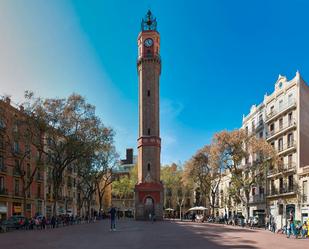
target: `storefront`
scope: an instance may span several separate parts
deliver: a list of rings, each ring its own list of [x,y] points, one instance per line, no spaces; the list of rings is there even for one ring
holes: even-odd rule
[[[301,210],[301,218],[302,224],[304,221],[308,221],[309,215],[309,205],[306,206],[308,207],[302,207]]]
[[[22,213],[22,204],[17,202],[13,202],[12,210],[12,214],[15,215],[21,215]]]
[[[3,220],[8,218],[8,210],[7,203],[5,202],[0,202],[0,219]]]

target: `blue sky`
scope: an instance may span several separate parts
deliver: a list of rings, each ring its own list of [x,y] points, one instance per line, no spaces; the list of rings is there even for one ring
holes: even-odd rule
[[[97,112],[106,125],[113,127],[117,133],[116,142],[118,151],[123,157],[126,147],[136,148],[137,130],[137,77],[136,64],[137,48],[136,41],[140,28],[140,21],[149,7],[157,18],[161,41],[162,73],[160,85],[161,103],[162,163],[184,162],[199,148],[209,142],[213,133],[225,129],[234,129],[240,127],[243,115],[248,113],[251,105],[261,102],[265,93],[270,93],[279,74],[292,78],[298,69],[305,80],[309,80],[308,40],[309,36],[307,14],[309,7],[309,2],[305,0],[273,0],[239,1],[222,0],[186,1],[158,0],[154,1],[112,0],[55,0],[51,1],[37,0],[0,0],[0,94],[10,94],[16,102],[20,101],[23,91],[30,88],[43,97],[66,96],[75,91],[86,97],[89,102],[97,105]]]

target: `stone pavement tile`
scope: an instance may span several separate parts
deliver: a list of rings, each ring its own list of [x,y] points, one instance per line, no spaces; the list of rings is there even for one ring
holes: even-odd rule
[[[303,240],[287,239],[283,235],[273,234],[267,231],[261,230],[253,230],[217,224],[198,223],[171,221],[157,222],[156,223],[128,220],[123,220],[117,221],[117,229],[114,233],[109,231],[109,221],[105,220],[91,224],[77,225],[55,229],[32,231],[15,231],[3,234],[0,234],[0,249],[68,249],[72,248],[77,249],[172,249],[198,249],[202,248],[213,249],[239,249],[244,248],[248,249],[269,248],[273,249],[280,248],[309,248],[309,240]]]

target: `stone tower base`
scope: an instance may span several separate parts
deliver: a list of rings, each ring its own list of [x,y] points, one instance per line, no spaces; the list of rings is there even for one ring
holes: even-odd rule
[[[156,221],[157,220],[163,220],[163,185],[160,183],[140,183],[135,186],[135,219],[138,220],[149,220],[150,216],[149,214],[154,215]]]

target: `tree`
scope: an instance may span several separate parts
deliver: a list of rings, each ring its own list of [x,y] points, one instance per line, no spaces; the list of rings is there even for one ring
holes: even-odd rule
[[[277,156],[276,152],[271,145],[267,143],[264,139],[258,139],[254,136],[250,136],[243,130],[236,130],[231,132],[223,131],[214,135],[214,139],[213,141],[216,152],[220,157],[222,169],[229,171],[231,175],[231,185],[229,192],[236,203],[241,202],[246,209],[247,217],[249,217],[249,202],[250,192],[253,186],[265,183],[266,170],[269,165],[275,165],[277,161]]]
[[[95,180],[96,176],[96,172],[93,167],[91,163],[91,159],[87,158],[89,159],[83,159],[79,160],[78,165],[78,173],[80,177],[80,182],[78,183],[78,187],[82,194],[82,198],[79,202],[79,206],[80,210],[83,206],[85,202],[86,205],[87,215],[88,218],[91,217],[91,206],[94,194],[95,194],[96,188]]]
[[[119,179],[113,181],[112,186],[112,192],[113,196],[115,196],[119,199],[124,201],[133,197],[134,193],[134,189],[137,182],[137,167],[136,165],[129,171],[131,172],[127,175],[120,176]]]
[[[118,156],[115,149],[114,142],[113,137],[114,139],[114,131],[111,129],[103,128],[100,137],[100,149],[96,152],[93,163],[95,172],[96,170],[95,184],[99,199],[99,210],[102,211],[103,207],[103,198],[107,187],[111,185],[113,180],[114,174],[114,168],[115,168]]]
[[[206,145],[205,147],[197,151],[195,155],[186,163],[185,167],[185,171],[184,177],[186,184],[194,182],[197,188],[202,194],[205,199],[207,199],[212,209],[212,215],[216,207],[216,200],[218,196],[218,191],[219,185],[221,180],[222,170],[220,166],[220,159],[216,150],[212,145]],[[201,202],[196,204],[201,206]]]
[[[165,203],[165,207],[176,209],[177,206],[180,200],[179,199],[182,194],[182,186],[183,188],[182,179],[182,172],[175,163],[170,164],[172,165],[167,165],[162,167],[161,170],[161,179],[164,185],[165,191],[165,199],[164,197]]]
[[[68,166],[73,164],[83,157],[87,158],[99,149],[100,142],[98,134],[102,125],[100,120],[95,114],[95,107],[86,102],[84,98],[77,94],[72,94],[67,98],[43,99],[34,97],[32,93],[26,92],[27,103],[26,101],[27,110],[32,119],[41,124],[44,129],[45,138],[44,139],[44,145],[42,149],[52,170],[52,182],[54,202],[53,207],[53,214],[57,215],[57,201],[59,200],[61,184],[63,183],[63,172]]]

